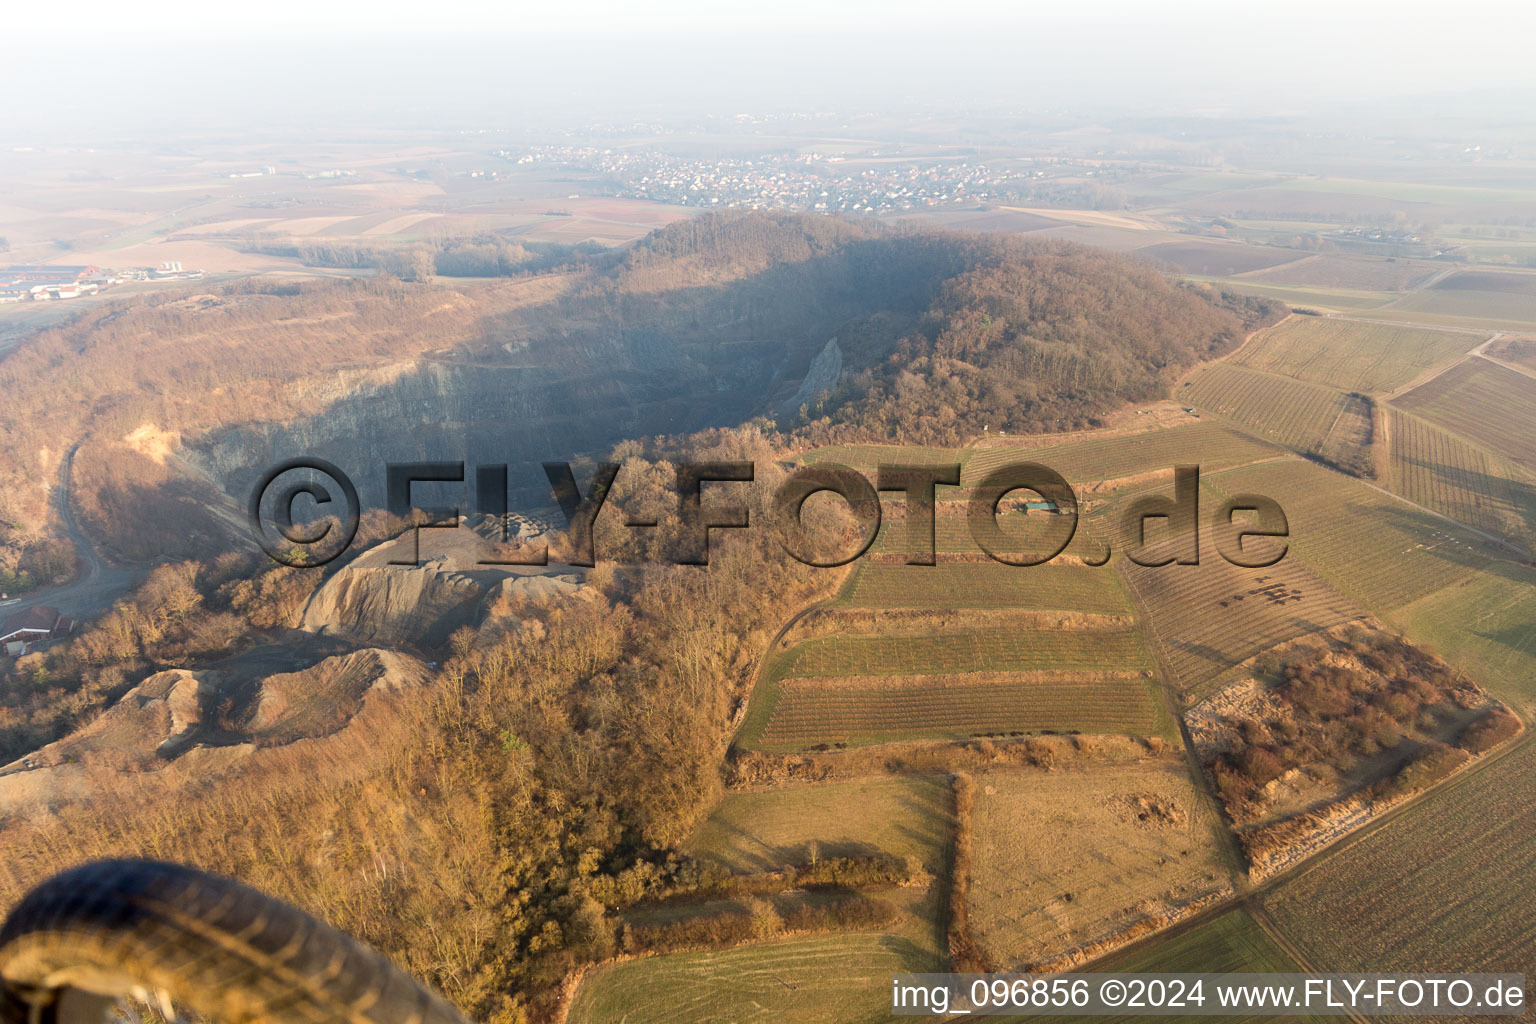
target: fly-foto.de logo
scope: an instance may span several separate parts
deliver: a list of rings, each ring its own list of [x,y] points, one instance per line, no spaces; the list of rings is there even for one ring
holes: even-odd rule
[[[936,565],[938,488],[960,486],[961,464],[880,464],[872,477],[842,464],[823,463],[795,468],[775,487],[767,524],[756,523],[734,489],[754,486],[758,480],[754,463],[717,461],[675,464],[672,560],[681,565],[708,565],[711,531],[768,527],[788,554],[809,566],[843,566],[865,555],[880,532],[884,511],[881,493],[902,495],[907,565]],[[1181,465],[1173,468],[1172,493],[1147,493],[1132,499],[1116,519],[1125,557],[1142,566],[1197,565],[1200,559],[1202,519],[1209,526],[1218,555],[1234,565],[1255,569],[1277,564],[1288,551],[1289,523],[1278,501],[1259,494],[1236,494],[1202,509],[1199,466]],[[296,567],[322,566],[340,556],[356,537],[361,511],[357,489],[348,475],[329,461],[305,456],[272,467],[254,484],[247,506],[253,538],[277,562]],[[1074,488],[1059,473],[1037,462],[1003,464],[968,486],[960,508],[972,543],[989,559],[1017,566],[1039,565],[1060,556],[1077,535],[1081,506]],[[602,553],[596,550],[594,526],[623,468],[616,462],[598,463],[582,489],[569,462],[542,462],[552,497],[566,519],[564,563],[593,567]],[[420,530],[458,527],[460,508],[419,509],[412,497],[417,485],[468,485],[463,461],[392,463],[385,465],[386,510],[393,516],[414,522],[419,555]],[[803,519],[806,501],[822,492],[837,496],[858,524],[861,539],[830,555],[814,546]],[[508,516],[508,464],[475,465],[472,476],[474,512],[502,521],[505,541]],[[1043,526],[1023,551],[998,514],[1006,501]],[[512,558],[483,559],[485,565],[544,565],[550,560],[547,543]],[[1115,550],[1106,540],[1081,560],[1091,565],[1107,565]],[[624,529],[652,531],[663,526],[657,519],[624,518]],[[308,498],[319,517],[301,522],[294,515],[301,498]]]

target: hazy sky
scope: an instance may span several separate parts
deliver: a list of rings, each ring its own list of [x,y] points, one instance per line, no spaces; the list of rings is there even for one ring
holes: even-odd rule
[[[65,19],[47,4],[25,4],[7,12],[8,49],[0,80],[10,98],[0,134],[14,135],[40,125],[60,130],[182,122],[213,132],[272,124],[397,120],[404,125],[694,114],[781,109],[884,110],[956,106],[976,109],[1293,112],[1392,96],[1536,87],[1536,2],[1521,0],[1397,3],[1102,0],[1087,3],[974,0],[792,0],[746,3],[710,0],[571,0],[554,4],[496,0],[347,0],[275,0],[239,5],[198,0],[76,0]]]
[[[6,15],[8,28],[24,30],[29,45],[46,44],[49,37],[83,32],[141,41],[172,36],[231,39],[256,35],[290,39],[315,34],[347,36],[361,30],[412,36],[505,36],[605,32],[656,36],[775,32],[940,31],[950,27],[1081,25],[1107,27],[1134,23],[1152,27],[1195,24],[1211,34],[1262,46],[1267,35],[1323,40],[1335,32],[1377,31],[1400,42],[1413,39],[1424,56],[1456,47],[1476,52],[1492,46],[1489,63],[1524,46],[1529,64],[1529,29],[1535,25],[1528,0],[1479,0],[1425,3],[1293,0],[1282,3],[1244,3],[1233,0],[1095,0],[1089,3],[996,0],[785,0],[731,3],[718,0],[570,0],[534,3],[503,0],[332,0],[266,0],[258,5],[209,3],[205,0],[77,0],[68,6],[68,33],[60,32],[60,12],[44,4],[24,4]]]

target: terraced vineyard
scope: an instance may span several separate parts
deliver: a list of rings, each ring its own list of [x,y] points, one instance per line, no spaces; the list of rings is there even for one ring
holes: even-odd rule
[[[1197,566],[1141,567],[1127,560],[1118,564],[1147,615],[1147,620],[1176,687],[1190,699],[1197,699],[1233,667],[1282,643],[1362,617],[1360,610],[1291,555],[1274,566],[1261,569],[1241,569],[1218,557],[1207,557]]]
[[[1260,335],[1236,360],[1244,365],[1343,390],[1370,393],[1391,392],[1464,355],[1480,341],[1472,334],[1316,317],[1294,316]]]
[[[1481,358],[1465,361],[1423,385],[1394,400],[1394,404],[1452,432],[1497,455],[1509,458],[1536,472],[1536,379]]]
[[[1177,395],[1178,399],[1227,418],[1283,445],[1302,452],[1319,452],[1338,419],[1347,409],[1346,395],[1333,389],[1227,363],[1214,363],[1200,370]]]
[[[854,444],[850,445],[837,445],[816,449],[803,454],[796,460],[808,465],[830,462],[842,464],[872,475],[880,463],[927,466],[933,466],[959,463],[964,464],[970,456],[970,449],[950,449],[913,445]]]
[[[995,442],[976,448],[963,473],[962,482],[971,487],[999,466],[1024,461],[1037,462],[1049,466],[1075,485],[1137,477],[1167,471],[1178,464],[1198,464],[1209,470],[1234,467],[1280,454],[1273,446],[1216,421],[1200,421],[1183,425],[1036,447],[1018,446]]]
[[[1288,517],[1292,550],[1337,590],[1373,613],[1383,615],[1467,578],[1486,567],[1490,559],[1478,539],[1451,524],[1408,505],[1354,479],[1299,459],[1236,470],[1208,479],[1219,492],[1229,495],[1241,492],[1266,494],[1280,502]]]
[[[1130,607],[1111,569],[1056,564],[1022,567],[993,562],[946,563],[930,566],[911,566],[866,560],[860,567],[842,603],[869,608],[1016,608],[1108,614],[1128,614]]]
[[[1151,662],[1133,629],[1053,629],[972,631],[913,635],[838,636],[808,640],[777,656],[765,670],[736,741],[745,748],[798,749],[820,743],[868,743],[923,737],[962,737],[994,733],[1083,730],[1143,733],[1164,731],[1168,725],[1149,678]]]
[[[935,521],[935,552],[941,554],[986,557],[972,536],[964,505],[959,502],[940,502]],[[878,535],[870,550],[879,554],[907,554],[910,549],[905,518],[899,514],[901,500],[887,501],[887,509],[897,511],[885,515]],[[1054,521],[1047,519],[1049,512],[1024,513],[1023,520],[1005,528],[1021,549],[1028,547],[1031,540],[1043,540]]]
[[[1536,855],[1536,803],[1522,795],[1536,791],[1536,744],[1526,742],[1499,760],[1417,804],[1364,839],[1282,886],[1265,904],[1289,936],[1317,962],[1337,971],[1528,971],[1536,956]]]
[[[785,652],[774,666],[779,678],[967,673],[987,671],[1092,670],[1140,669],[1150,667],[1134,633],[1129,629],[1109,630],[982,631],[913,637],[832,637],[809,640]]]
[[[1529,538],[1536,530],[1536,484],[1525,474],[1507,462],[1411,414],[1392,409],[1390,416],[1391,458],[1390,489],[1416,503],[1489,532],[1508,537]]]
[[[763,749],[794,750],[821,744],[844,743],[854,745],[920,738],[953,738],[1026,732],[1065,731],[1147,734],[1166,732],[1150,679],[1142,675],[1094,673],[1092,678],[1031,678],[1014,672],[977,672],[936,677],[829,680],[788,679],[781,682],[779,698],[760,740]]]

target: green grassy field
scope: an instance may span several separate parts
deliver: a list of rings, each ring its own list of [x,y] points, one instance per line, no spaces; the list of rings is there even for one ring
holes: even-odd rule
[[[1234,910],[1151,948],[1128,952],[1109,958],[1103,966],[1107,970],[1150,973],[1157,972],[1204,971],[1236,973],[1278,973],[1295,972],[1298,968],[1293,959],[1244,911]]]
[[[1393,404],[1463,437],[1486,450],[1517,462],[1529,470],[1536,471],[1536,379],[1485,359],[1470,359],[1394,400]]]
[[[1051,564],[1022,567],[993,562],[943,563],[931,566],[912,566],[865,560],[839,602],[866,608],[938,609],[943,608],[1012,608],[1067,611],[1100,614],[1128,614],[1129,603],[1110,568]]]
[[[1526,743],[1500,760],[1432,795],[1349,848],[1325,859],[1266,899],[1266,904],[1287,935],[1316,962],[1333,971],[1527,971],[1536,958],[1536,902],[1529,897],[1536,888],[1536,803],[1522,796],[1536,790],[1536,744]]]
[[[1431,645],[1444,657],[1466,670],[1475,680],[1495,694],[1529,709],[1536,709],[1536,615],[1536,571],[1497,562],[1484,571],[1468,577],[1397,610],[1391,618],[1412,638]]]
[[[1237,358],[1244,365],[1347,391],[1370,393],[1390,392],[1464,355],[1478,343],[1476,335],[1306,316],[1294,316],[1257,337]]]
[[[764,791],[728,793],[690,842],[687,850],[701,859],[739,873],[761,872],[809,860],[809,843],[816,842],[821,857],[839,857],[878,852],[900,857],[917,856],[931,872],[938,873],[945,865],[952,824],[950,790],[946,780],[921,776],[892,776],[850,781],[791,786]]]
[[[1233,910],[1163,941],[1110,956],[1088,969],[1109,973],[1168,973],[1191,972],[1245,973],[1296,973],[1301,969],[1248,913],[1242,910]],[[1163,1021],[1224,1021],[1233,1024],[1273,1020],[1272,1015],[1236,1014],[1228,1016],[1162,1016]],[[1089,1019],[1082,1017],[1032,1016],[1025,1017],[992,1017],[1001,1024],[1028,1024],[1046,1021],[1058,1024]],[[1101,1015],[1092,1019],[1106,1024],[1124,1024],[1148,1019],[1142,1015]]]
[[[1321,451],[1336,423],[1348,408],[1347,396],[1338,390],[1228,363],[1214,363],[1197,372],[1175,397],[1196,407],[1217,414],[1297,451],[1314,452]]]
[[[568,1019],[573,1024],[708,1024],[759,1021],[769,1024],[856,1024],[890,1020],[891,978],[896,973],[938,971],[941,965],[937,954],[904,935],[839,934],[742,946],[730,950],[673,954],[615,963],[592,971],[578,990]]]

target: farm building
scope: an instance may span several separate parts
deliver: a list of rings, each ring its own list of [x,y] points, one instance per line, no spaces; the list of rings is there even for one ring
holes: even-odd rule
[[[24,653],[30,645],[55,637],[65,635],[73,629],[73,622],[55,607],[38,605],[16,614],[0,624],[0,651],[11,656],[18,656]]]
[[[0,287],[20,285],[29,289],[39,285],[47,287],[73,286],[100,272],[97,266],[43,265],[13,265],[0,270]]]

